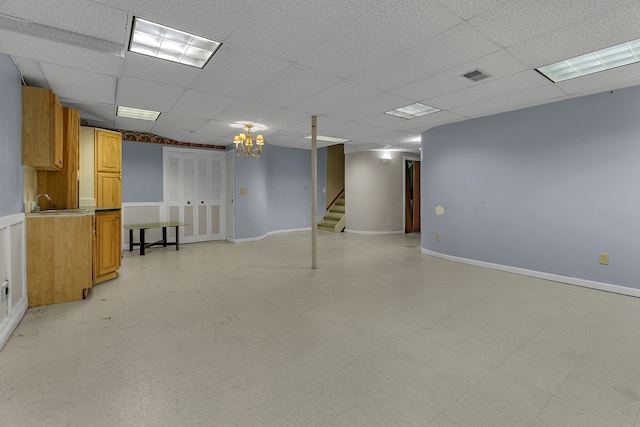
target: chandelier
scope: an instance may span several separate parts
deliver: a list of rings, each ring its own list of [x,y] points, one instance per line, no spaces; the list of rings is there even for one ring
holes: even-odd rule
[[[247,129],[247,135],[241,133],[238,135],[234,136],[233,142],[235,143],[235,151],[238,157],[247,157],[250,155],[255,158],[259,158],[264,144],[264,140],[262,135],[256,135],[255,145],[252,139],[251,128],[253,128],[253,124],[244,124]]]

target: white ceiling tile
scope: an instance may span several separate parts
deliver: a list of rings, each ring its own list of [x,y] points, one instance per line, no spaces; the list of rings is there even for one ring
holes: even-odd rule
[[[167,124],[159,123],[157,120],[151,130],[151,132],[155,134],[160,136],[178,141],[182,141],[192,132],[185,130],[179,129],[173,126]]]
[[[467,117],[480,117],[506,111],[519,109],[544,103],[554,102],[568,97],[569,96],[555,85],[542,86],[543,87],[521,92],[516,96],[510,95],[460,107],[451,110],[452,113]]]
[[[512,0],[481,15],[472,18],[469,23],[501,46],[506,47],[540,35],[572,24],[606,12],[629,2],[629,0],[610,0],[606,1],[594,0],[539,0],[535,1],[525,0]]]
[[[237,133],[237,129],[230,126],[231,122],[227,122],[215,120],[210,120],[204,125],[195,131],[195,133],[205,135],[217,137],[226,137],[234,135],[234,133]],[[231,137],[231,139],[229,139],[229,143],[233,142]]]
[[[391,90],[440,72],[449,68],[458,66],[496,51],[500,48],[480,34],[467,24],[461,24],[428,40],[421,44],[402,53],[373,66],[368,70],[351,77],[351,80],[383,90]]]
[[[322,132],[335,127],[345,124],[348,121],[344,120],[326,116],[317,116],[317,127],[318,133],[322,133]],[[311,116],[306,113],[307,115],[305,119],[301,121],[294,125],[288,126],[286,128],[287,131],[306,133],[306,135],[311,135]]]
[[[473,86],[437,97],[424,100],[423,103],[441,110],[446,110],[469,104],[474,104],[483,101],[507,95],[514,94],[530,89],[547,85],[552,84],[549,80],[544,77],[537,72],[532,70],[528,70],[520,73],[499,79],[485,80],[478,82],[472,82]]]
[[[226,122],[230,124],[240,121],[248,123],[259,122],[269,115],[272,114],[280,109],[280,107],[243,100],[236,103],[221,113],[214,117],[216,120]]]
[[[111,7],[120,9],[124,11],[128,11],[130,6],[130,0],[93,0],[95,1]]]
[[[189,86],[202,70],[197,68],[132,52],[127,51],[123,61],[124,65],[122,75],[171,85],[181,87],[185,87]]]
[[[336,84],[341,80],[340,78],[319,72],[296,64],[292,64],[274,77],[266,82],[259,88],[247,96],[248,100],[276,105],[280,107],[287,107],[308,97],[320,91]]]
[[[217,51],[193,82],[190,88],[207,92],[239,98],[245,96],[291,64],[288,62],[227,43],[225,43]]]
[[[161,124],[165,126],[171,126],[181,130],[194,131],[206,124],[208,120],[204,118],[172,114],[168,113],[162,113],[156,121],[156,124]]]
[[[302,123],[307,124],[310,129],[311,116],[308,112],[283,108],[267,116],[260,120],[261,123],[270,128],[278,129],[282,129]]]
[[[122,58],[110,54],[61,43],[27,35],[12,32],[0,29],[0,40],[3,52],[10,55],[68,67],[108,75],[117,76]]]
[[[139,120],[127,118],[119,117],[115,116],[115,128],[117,129],[134,131],[135,132],[151,132],[152,127],[155,125],[155,122],[146,120]]]
[[[378,62],[401,52],[462,22],[460,18],[433,0],[407,0],[400,2],[383,2],[374,8],[370,8],[358,18],[316,49],[311,50],[297,63],[337,76],[348,77],[369,67]]]
[[[292,105],[291,109],[306,111],[312,114],[319,115],[353,104],[381,93],[381,91],[346,80],[344,80],[316,94],[310,96],[299,102]]]
[[[372,7],[372,1],[360,0],[343,1],[323,0],[272,0],[267,2],[254,2],[251,9],[228,38],[228,42],[278,58],[293,62],[298,60],[310,50],[329,38],[353,21],[365,11]]]
[[[616,89],[636,85],[640,82],[640,63],[636,63],[604,71],[561,82],[557,83],[557,86],[566,92],[573,95],[582,95]]]
[[[508,51],[531,67],[536,68],[615,45],[640,38],[640,32],[637,24],[640,20],[640,1],[612,11],[542,35],[535,38],[529,39],[509,47]]]
[[[353,104],[344,108],[327,113],[327,116],[333,117],[349,121],[353,121],[385,112],[417,102],[417,100],[408,99],[388,92],[385,92],[364,100],[358,104]]]
[[[100,121],[110,123],[110,127],[114,126],[115,109],[112,105],[81,103],[61,98],[60,101],[62,105],[77,109],[79,112],[81,120],[89,120]]]
[[[23,78],[29,86],[34,86],[42,88],[50,88],[46,80],[39,62],[35,60],[31,59],[16,57],[11,57],[18,68]]]
[[[208,119],[212,119],[218,114],[230,107],[240,100],[224,96],[187,89],[170,111],[174,114],[198,117]]]
[[[17,18],[59,29],[117,43],[124,45],[127,34],[126,30],[128,19],[127,12],[88,0],[45,1],[35,0],[3,0],[2,5],[2,13]]]
[[[59,97],[73,99],[83,102],[90,102],[106,104],[113,104],[115,100],[117,80],[112,76],[102,75],[46,63],[42,63],[42,68],[50,87]]]
[[[509,53],[503,50],[500,50],[490,54],[423,79],[393,90],[391,92],[407,98],[419,100],[435,97],[441,95],[473,86],[474,82],[461,76],[467,72],[479,69],[491,75],[490,79],[495,79],[511,75],[529,69],[526,65]]]
[[[468,20],[475,16],[490,10],[510,0],[487,0],[481,1],[471,0],[439,0],[439,2],[465,20]]]
[[[388,128],[398,130],[414,132],[418,134],[427,129],[446,123],[457,121],[464,118],[459,114],[448,111],[439,112],[411,119],[403,119],[399,118],[395,125],[389,125]]]
[[[244,18],[255,0],[218,0],[214,1],[198,0],[185,1],[131,0],[130,10],[132,14],[161,24],[171,26],[177,29],[190,32],[197,35],[213,39],[223,43],[237,25],[244,24]]]
[[[163,112],[168,112],[185,90],[179,87],[147,81],[124,76],[119,81],[116,102],[117,105],[146,109]]]

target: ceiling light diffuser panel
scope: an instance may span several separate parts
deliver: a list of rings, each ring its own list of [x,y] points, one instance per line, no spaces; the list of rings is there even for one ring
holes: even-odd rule
[[[140,109],[129,107],[121,106],[117,106],[117,116],[121,117],[128,118],[143,120],[155,121],[160,116],[160,112],[149,110]]]
[[[130,42],[129,51],[199,68],[203,68],[222,43],[139,18],[135,17]]]
[[[574,78],[634,63],[640,61],[640,39],[639,39],[575,57],[552,64],[536,69],[546,77],[555,83]]]
[[[398,117],[405,119],[409,119],[418,117],[438,112],[442,110],[419,103],[415,103],[410,105],[393,110],[385,112],[386,114]]]

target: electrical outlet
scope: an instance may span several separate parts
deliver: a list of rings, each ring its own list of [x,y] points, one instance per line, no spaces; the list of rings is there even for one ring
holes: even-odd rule
[[[604,265],[608,265],[609,263],[609,255],[605,253],[600,253],[599,260],[600,264]]]
[[[436,240],[439,241],[440,241],[440,234],[438,233],[436,233]]]
[[[0,288],[1,296],[1,301],[5,301],[8,300],[9,294],[9,285],[8,287],[9,282],[8,281],[4,281],[6,282],[3,282],[1,287]]]

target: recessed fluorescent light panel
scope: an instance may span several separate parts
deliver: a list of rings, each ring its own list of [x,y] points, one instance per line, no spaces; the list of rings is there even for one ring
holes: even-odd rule
[[[322,141],[338,143],[344,143],[350,141],[349,139],[345,139],[337,138],[326,136],[322,136],[318,135],[317,137],[316,135],[316,139]],[[312,135],[308,135],[310,136],[304,137],[307,139],[312,139]]]
[[[121,117],[144,120],[156,121],[161,112],[146,110],[121,106],[117,106],[117,116]]]
[[[199,68],[203,68],[219,47],[221,43],[139,18],[134,17],[132,32],[130,40],[129,51]]]
[[[538,68],[537,70],[551,81],[555,83],[574,78],[634,63],[640,61],[640,39],[628,42],[576,57]]]
[[[405,119],[410,119],[441,111],[442,110],[419,103],[414,104],[403,107],[390,111],[384,112],[386,114],[398,117]]]

